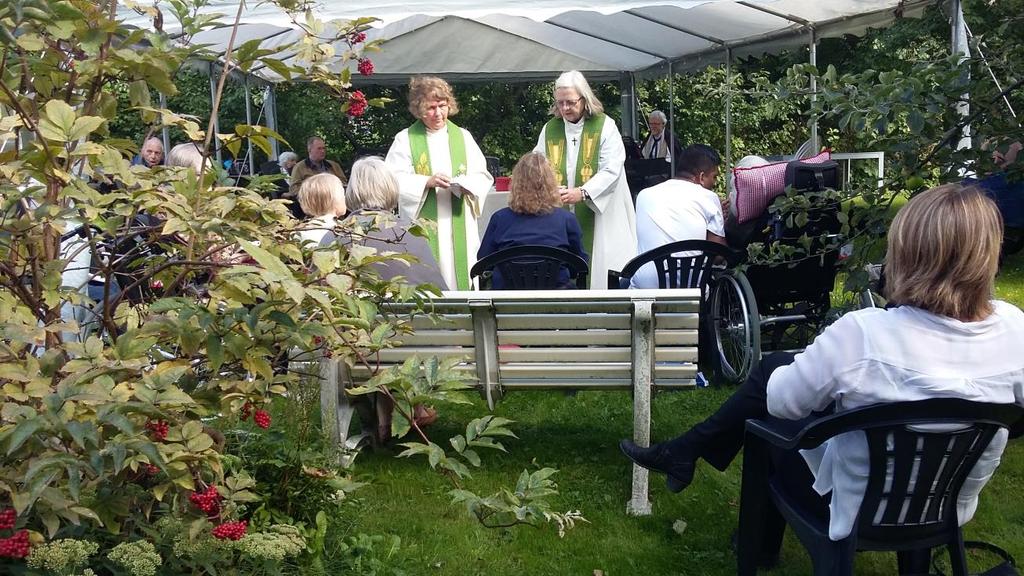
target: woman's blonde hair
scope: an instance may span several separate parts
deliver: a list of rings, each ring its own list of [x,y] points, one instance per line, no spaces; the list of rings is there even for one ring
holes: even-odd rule
[[[561,205],[560,195],[555,174],[546,157],[539,153],[531,152],[522,156],[516,164],[512,171],[508,204],[512,211],[519,214],[530,214],[535,215],[551,213],[555,208]]]
[[[554,84],[553,91],[559,88],[570,88],[575,90],[584,103],[583,118],[589,118],[604,112],[603,106],[589,85],[583,74],[575,70],[571,70],[560,75],[556,80]],[[556,102],[553,101],[549,111],[554,117],[561,117],[561,112]]]
[[[349,209],[356,210],[362,209],[373,210],[392,211],[397,207],[399,194],[399,186],[396,178],[380,157],[372,156],[358,159],[352,166],[345,194],[346,202]]]
[[[340,214],[346,211],[344,186],[338,177],[329,173],[321,173],[309,177],[302,182],[298,195],[298,199],[303,212],[312,217],[318,217],[330,214]]]
[[[203,161],[203,153],[195,143],[189,142],[178,144],[171,148],[167,156],[166,163],[169,166],[192,168],[198,173],[201,170]]]
[[[965,321],[977,321],[989,315],[1003,232],[1003,223],[996,204],[979,189],[955,184],[946,184],[919,194],[897,213],[888,232],[888,250],[886,262],[886,295],[892,303],[913,306],[941,315]]]
[[[446,101],[449,107],[448,116],[453,116],[458,113],[459,108],[450,85],[443,79],[431,76],[415,76],[410,80],[408,102],[408,109],[412,115],[418,119],[422,117],[429,103],[438,100]]]

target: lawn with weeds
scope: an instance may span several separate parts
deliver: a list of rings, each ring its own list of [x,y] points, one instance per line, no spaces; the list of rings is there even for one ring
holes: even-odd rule
[[[397,535],[401,541],[388,563],[410,575],[643,575],[725,575],[735,573],[735,558],[729,542],[739,516],[740,458],[723,474],[702,463],[691,486],[679,495],[667,492],[662,475],[651,475],[652,516],[630,517],[624,512],[630,489],[630,464],[617,448],[618,440],[632,436],[632,403],[628,392],[581,392],[573,396],[558,392],[521,392],[508,395],[495,412],[516,421],[513,427],[520,439],[506,442],[508,453],[489,453],[463,486],[484,496],[503,486],[513,487],[519,472],[549,466],[561,470],[555,477],[561,489],[555,507],[562,511],[580,509],[588,521],[559,538],[554,527],[485,529],[461,507],[451,505],[447,492],[454,487],[446,478],[430,470],[423,458],[395,459],[395,446],[360,455],[356,462],[357,477],[370,484],[353,495],[349,520],[352,532]],[[1024,484],[1024,440],[1016,440],[1006,449],[1001,466],[981,497],[978,513],[965,529],[966,538],[997,543],[1017,558],[1024,558],[1024,505],[1020,504],[1019,487]],[[653,438],[664,440],[712,413],[733,390],[715,387],[678,392],[657,392],[653,402]],[[440,420],[428,431],[434,441],[444,444],[474,417],[487,411],[482,401],[471,407],[442,406]],[[996,292],[997,297],[1024,306],[1024,253],[1006,259]],[[769,574],[802,575],[811,573],[809,557],[792,535],[787,533],[780,566]],[[862,553],[857,557],[856,574],[888,575],[896,572],[895,553]]]

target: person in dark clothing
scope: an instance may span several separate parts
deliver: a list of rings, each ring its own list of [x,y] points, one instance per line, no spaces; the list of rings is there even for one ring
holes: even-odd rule
[[[554,173],[547,159],[541,154],[533,152],[522,156],[512,171],[508,208],[497,211],[490,219],[477,254],[478,260],[503,249],[523,245],[543,245],[564,249],[588,260],[588,255],[582,247],[582,231],[574,215],[561,207],[561,196]],[[575,288],[568,270],[563,265],[558,283],[565,288]],[[492,288],[497,290],[505,287],[500,272],[496,267],[492,277]]]

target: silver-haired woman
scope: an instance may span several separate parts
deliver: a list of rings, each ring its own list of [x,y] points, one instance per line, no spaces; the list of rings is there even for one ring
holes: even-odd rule
[[[572,207],[583,233],[583,249],[592,256],[590,279],[590,288],[606,289],[608,270],[622,268],[636,253],[635,211],[624,171],[625,150],[614,120],[604,114],[604,108],[580,72],[570,71],[562,74],[554,83],[554,104],[550,110],[554,118],[543,126],[534,151],[545,155],[555,171],[561,190],[561,202]]]

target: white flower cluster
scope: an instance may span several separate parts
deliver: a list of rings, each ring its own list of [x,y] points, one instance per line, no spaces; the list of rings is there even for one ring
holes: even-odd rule
[[[85,540],[61,539],[33,547],[26,561],[29,568],[42,569],[54,574],[67,574],[88,563],[89,558],[98,552],[99,547],[97,543]]]
[[[299,555],[306,547],[305,540],[298,528],[290,525],[272,525],[266,531],[248,534],[238,541],[237,546],[240,552],[254,559],[264,561],[280,561],[287,557]]]
[[[120,565],[133,576],[155,576],[158,568],[163,561],[151,542],[143,540],[137,541],[120,543],[111,550],[107,556],[110,560]]]

